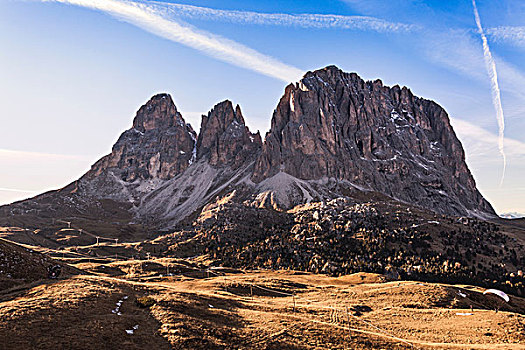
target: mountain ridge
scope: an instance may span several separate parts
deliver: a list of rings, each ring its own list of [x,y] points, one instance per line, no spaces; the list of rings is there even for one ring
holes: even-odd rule
[[[155,95],[137,111],[131,128],[122,133],[109,155],[101,157],[82,178],[61,189],[3,207],[3,214],[47,211],[40,202],[43,197],[54,212],[66,212],[59,205],[65,203],[77,214],[100,211],[101,201],[110,200],[113,206],[130,213],[133,222],[141,222],[167,229],[174,226],[223,192],[237,190],[239,200],[254,206],[278,210],[287,210],[298,204],[332,199],[358,192],[378,192],[400,201],[420,206],[442,214],[488,218],[496,217],[493,208],[481,195],[465,162],[465,154],[445,111],[435,102],[414,96],[407,87],[386,87],[380,80],[364,81],[355,73],[346,73],[333,66],[306,73],[300,82],[288,85],[272,116],[271,128],[263,141],[259,133],[252,133],[246,125],[240,107],[226,100],[217,104],[203,117],[198,135],[177,109],[170,95],[165,93]]]

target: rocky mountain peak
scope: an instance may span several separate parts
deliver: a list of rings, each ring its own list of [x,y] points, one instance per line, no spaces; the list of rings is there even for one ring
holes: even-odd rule
[[[201,128],[197,143],[197,160],[207,156],[210,164],[214,166],[225,165],[229,165],[235,167],[239,166],[255,156],[263,143],[259,134],[252,134],[246,124],[240,108],[237,104],[234,110],[232,101],[226,100],[214,106],[207,116],[202,116]]]
[[[153,96],[147,103],[140,107],[133,121],[133,127],[137,130],[141,132],[154,129],[166,129],[178,125],[185,124],[181,115],[178,111],[170,95],[165,93],[161,93]]]
[[[439,212],[463,215],[476,212],[495,214],[492,208],[476,189],[475,182],[464,160],[464,151],[451,126],[446,112],[434,102],[414,96],[408,88],[384,86],[380,80],[364,81],[355,73],[345,73],[333,65],[322,69],[307,73],[299,83],[288,85],[272,117],[272,127],[266,138],[252,177],[252,181],[259,182],[283,172],[302,180],[312,180],[333,179],[337,181],[345,181],[360,188],[383,193],[397,199],[431,208]]]
[[[154,96],[139,109],[133,121],[133,127],[123,133],[113,147],[112,153],[104,157],[93,165],[87,176],[91,178],[108,171],[125,182],[132,182],[138,179],[170,179],[183,171],[195,160],[194,151],[196,140],[196,134],[190,125],[186,124],[169,94],[159,94]]]

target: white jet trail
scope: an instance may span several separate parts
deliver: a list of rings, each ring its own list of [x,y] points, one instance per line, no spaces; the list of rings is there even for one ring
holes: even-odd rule
[[[79,6],[104,12],[149,32],[172,41],[185,45],[205,53],[210,56],[240,67],[252,70],[262,74],[288,82],[298,81],[302,77],[303,71],[295,67],[287,65],[273,58],[234,41],[196,28],[186,23],[168,18],[161,12],[146,3],[123,0],[40,0],[44,2],[55,2]]]
[[[408,32],[415,30],[418,26],[400,23],[391,22],[377,18],[366,16],[351,16],[316,14],[295,14],[273,13],[263,13],[248,11],[228,10],[224,10],[174,3],[161,2],[157,1],[147,1],[148,5],[156,8],[170,15],[191,19],[224,21],[233,23],[263,25],[288,26],[293,26],[303,28],[326,29],[341,29],[375,31],[381,33]]]
[[[484,32],[475,0],[472,1],[475,19],[481,39],[482,39],[485,63],[491,82],[492,101],[495,109],[499,128],[498,141],[498,147],[503,159],[503,168],[500,183],[500,187],[503,183],[506,170],[506,156],[504,148],[504,135],[505,123],[501,99],[501,95],[498,80],[496,65],[490,50],[487,39]]]

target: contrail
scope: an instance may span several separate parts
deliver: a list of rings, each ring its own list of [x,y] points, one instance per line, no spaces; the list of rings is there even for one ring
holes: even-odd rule
[[[304,72],[298,68],[284,64],[276,59],[229,39],[198,29],[186,23],[168,18],[159,11],[146,3],[121,0],[40,0],[44,2],[56,2],[84,7],[104,12],[149,32],[174,42],[182,44],[203,52],[207,55],[240,67],[252,70],[262,74],[288,82],[298,81]]]
[[[415,25],[391,22],[373,17],[365,16],[354,16],[310,14],[263,13],[248,11],[224,10],[174,3],[170,3],[155,1],[147,1],[149,5],[174,16],[192,19],[224,21],[234,23],[264,25],[287,26],[293,26],[303,28],[326,29],[341,29],[375,31],[381,33],[400,32],[409,32],[417,28]]]
[[[472,1],[475,19],[478,29],[478,31],[482,39],[485,63],[491,82],[492,101],[495,109],[499,128],[498,141],[498,147],[503,159],[503,168],[500,183],[500,187],[503,183],[506,170],[506,155],[504,149],[504,134],[505,124],[500,91],[497,72],[496,65],[490,50],[487,39],[483,30],[479,14],[475,0]]]

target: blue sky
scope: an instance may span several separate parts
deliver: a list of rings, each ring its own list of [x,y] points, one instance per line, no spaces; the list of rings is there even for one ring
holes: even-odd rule
[[[39,1],[0,0],[0,95],[2,135],[0,139],[0,204],[63,186],[79,177],[101,156],[108,153],[121,132],[130,127],[135,111],[156,92],[170,92],[184,118],[198,130],[201,115],[226,98],[240,104],[250,129],[268,131],[272,112],[288,81],[296,80],[306,71],[334,64],[346,71],[354,71],[366,79],[380,78],[387,85],[407,85],[416,94],[436,101],[445,107],[467,152],[467,160],[480,189],[499,212],[525,212],[525,74],[525,2],[519,0],[477,1],[480,23],[488,45],[484,49],[483,38],[476,23],[472,0],[454,1],[393,0],[273,1],[173,1],[169,2],[109,0],[79,0]],[[503,147],[507,160],[505,177],[500,186],[503,164],[499,136],[501,120],[505,123]]]

